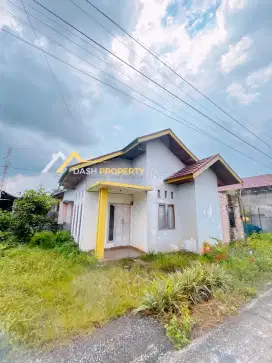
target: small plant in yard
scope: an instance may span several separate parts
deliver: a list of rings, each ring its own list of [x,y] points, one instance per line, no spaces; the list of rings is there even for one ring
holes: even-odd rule
[[[151,250],[150,252],[149,250],[149,252],[145,254],[140,257],[141,260],[150,262],[151,261],[155,260],[156,256],[156,252]]]
[[[228,289],[231,285],[231,278],[227,271],[218,265],[202,265],[199,263],[185,269],[182,273],[178,272],[165,276],[160,279],[155,279],[137,311],[144,311],[158,315],[169,313],[175,313],[179,312],[179,307],[181,303],[196,304],[204,300],[208,300],[212,295],[214,290],[218,288],[223,289]]]
[[[54,248],[56,243],[55,236],[52,232],[46,231],[42,231],[44,232],[38,232],[34,234],[29,243],[29,246],[32,247],[39,247],[47,249],[50,248]]]
[[[190,337],[192,329],[194,322],[190,315],[190,312],[188,306],[185,306],[181,307],[181,313],[179,317],[177,315],[173,315],[169,322],[165,326],[166,331],[166,335],[171,339],[176,349],[180,349],[180,348],[184,347],[190,343]]]

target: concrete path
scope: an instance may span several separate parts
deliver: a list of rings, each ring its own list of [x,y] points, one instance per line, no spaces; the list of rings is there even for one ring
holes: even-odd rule
[[[272,363],[272,289],[270,289],[242,310],[240,315],[231,318],[208,334],[196,340],[187,348],[181,351],[169,352],[159,358],[156,363],[238,363]]]

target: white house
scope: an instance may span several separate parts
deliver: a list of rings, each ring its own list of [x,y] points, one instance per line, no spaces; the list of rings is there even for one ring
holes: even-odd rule
[[[169,251],[183,248],[200,253],[204,242],[215,243],[213,238],[222,239],[218,186],[228,185],[241,182],[240,178],[220,156],[216,155],[199,161],[175,135],[170,129],[137,138],[121,150],[76,164],[68,168],[59,181],[65,189],[63,201],[73,202],[73,209],[71,227],[71,232],[75,240],[83,251],[95,250],[99,259],[104,259],[104,249],[119,246],[131,246],[145,252],[150,251]]]

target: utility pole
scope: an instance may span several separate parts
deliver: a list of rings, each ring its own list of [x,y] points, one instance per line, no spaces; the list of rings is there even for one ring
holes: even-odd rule
[[[2,177],[0,184],[0,200],[2,197],[2,192],[4,192],[5,185],[5,181],[9,166],[10,166],[11,160],[11,153],[12,149],[13,148],[9,147],[6,156],[4,158],[5,162],[4,163]]]

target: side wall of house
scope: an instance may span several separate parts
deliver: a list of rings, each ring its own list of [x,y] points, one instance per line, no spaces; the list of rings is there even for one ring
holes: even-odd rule
[[[211,244],[216,244],[216,239],[222,239],[221,222],[220,210],[220,206],[217,183],[217,176],[210,168],[198,176],[195,180],[195,191],[197,220],[198,238],[198,251],[200,251],[204,242],[207,242]]]
[[[165,184],[164,180],[172,174],[183,168],[185,165],[166,147],[164,143],[158,140],[147,142],[146,149],[146,155],[147,159],[146,164],[146,184],[153,186],[153,191],[147,193],[147,224],[148,228],[147,233],[147,251],[169,251],[179,249],[181,245],[181,222],[179,218],[180,214],[180,205],[178,195],[178,187],[174,185]],[[159,230],[158,225],[158,210],[159,204],[173,204],[175,212],[175,229],[167,230]],[[171,192],[173,192],[173,200],[171,197]],[[160,192],[160,198],[158,195],[158,189]],[[165,196],[165,192],[167,192],[167,196]]]
[[[198,236],[197,221],[196,206],[195,183],[193,182],[184,184],[178,186],[178,196],[179,210],[178,221],[181,225],[181,232],[182,248],[189,251],[194,252],[198,252]]]

